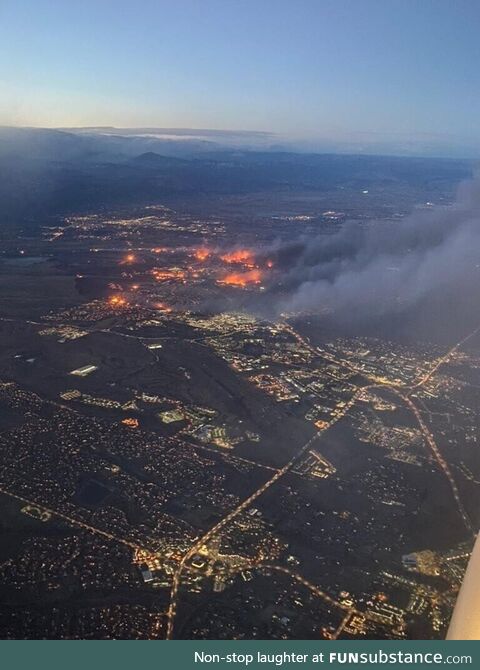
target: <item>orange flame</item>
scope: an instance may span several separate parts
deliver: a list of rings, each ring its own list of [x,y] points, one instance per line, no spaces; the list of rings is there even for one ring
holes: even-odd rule
[[[241,287],[245,287],[251,284],[259,284],[262,279],[262,274],[260,270],[256,269],[247,272],[237,273],[232,273],[227,275],[222,279],[218,280],[218,283],[228,285]]]
[[[108,301],[109,305],[116,307],[119,307],[124,306],[128,304],[125,298],[121,296],[117,295],[112,295],[114,296],[109,297]]]
[[[139,423],[138,419],[129,417],[122,420],[121,423],[125,425],[130,428],[134,428],[134,429],[139,427]]]
[[[210,250],[207,248],[200,248],[195,251],[195,258],[200,261],[205,261],[211,254]]]
[[[167,313],[171,313],[173,311],[172,308],[164,303],[160,302],[157,302],[153,305],[155,309],[163,311]]]
[[[185,271],[179,268],[168,268],[166,269],[154,269],[150,272],[157,281],[180,280],[184,280],[186,275]]]
[[[131,264],[135,262],[136,260],[136,256],[132,253],[128,253],[130,254],[125,255],[125,257],[121,260],[119,264],[122,265]]]
[[[231,264],[242,264],[248,267],[255,267],[255,259],[254,255],[252,251],[248,249],[238,249],[238,250],[225,254],[220,257],[224,262]]]

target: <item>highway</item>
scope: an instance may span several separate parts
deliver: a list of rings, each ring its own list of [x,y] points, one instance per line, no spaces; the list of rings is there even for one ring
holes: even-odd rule
[[[425,384],[441,366],[449,360],[453,353],[459,349],[462,345],[480,331],[480,325],[477,328],[453,346],[441,357],[435,361],[428,372],[411,386],[400,387],[404,389],[405,393],[400,391],[399,385],[384,378],[370,377],[347,362],[328,358],[329,360],[358,373],[372,383],[357,390],[339,415],[318,432],[303,445],[299,452],[260,487],[199,539],[195,543],[183,556],[173,577],[171,590],[170,603],[167,613],[167,628],[166,639],[172,639],[178,603],[178,595],[181,582],[181,576],[186,563],[197,551],[239,514],[247,508],[260,496],[287,473],[291,470],[304,453],[308,450],[316,439],[338,421],[343,418],[363,392],[376,387],[384,387],[397,394],[414,414],[420,429],[435,459],[447,478],[450,485],[455,502],[465,526],[471,533],[476,534],[463,505],[455,480],[432,435],[424,422],[420,412],[409,396],[413,389],[419,388]],[[284,329],[291,334],[315,355],[319,355],[318,351],[304,338],[297,333],[289,324],[284,323]],[[316,587],[297,575],[298,579],[312,590],[316,589],[319,595],[333,604],[338,606],[336,601]],[[278,566],[273,569],[280,569],[289,574],[294,574],[285,569]]]
[[[415,389],[419,389],[432,378],[442,365],[448,362],[453,354],[480,331],[480,325],[455,344],[443,355],[434,361],[428,372],[411,385],[406,385],[402,387],[391,381],[367,375],[345,361],[329,358],[327,359],[361,374],[372,383],[363,388],[366,390],[377,387],[388,389],[403,401],[414,415],[426,442],[439,466],[444,473],[450,485],[457,508],[467,530],[475,536],[477,531],[473,527],[461,499],[457,485],[448,464],[442,455],[434,438],[424,421],[420,411],[409,396]],[[314,351],[310,343],[299,335],[298,336],[300,342]],[[295,331],[289,326],[287,330],[295,336]],[[401,393],[403,388],[406,393]]]
[[[402,399],[412,412],[416,419],[423,436],[439,466],[444,473],[450,485],[454,499],[456,503],[459,512],[467,529],[475,536],[476,532],[472,525],[467,513],[461,500],[460,494],[454,478],[446,461],[443,457],[435,441],[433,436],[424,422],[419,410],[410,398],[395,389],[390,390],[395,393]]]
[[[291,471],[300,458],[310,449],[312,445],[320,436],[323,433],[340,420],[349,410],[355,402],[357,397],[364,389],[359,389],[345,406],[342,413],[333,419],[322,429],[316,432],[287,463],[262,485],[228,514],[196,541],[194,545],[184,554],[173,577],[170,602],[168,613],[167,634],[166,639],[172,639],[174,622],[176,614],[178,594],[181,581],[181,575],[187,561],[204,545],[214,536],[243,511],[247,508],[281,478]]]
[[[463,504],[454,478],[446,461],[443,457],[433,436],[424,421],[419,410],[408,395],[403,393],[396,388],[388,386],[388,390],[396,395],[403,401],[414,415],[423,436],[435,459],[448,480],[460,515],[466,528],[475,536],[476,532],[473,527]],[[380,388],[384,385],[376,384],[372,384],[362,388],[365,390],[376,388]]]
[[[343,629],[350,619],[353,614],[367,618],[367,614],[356,609],[355,607],[344,604],[332,598],[332,597],[298,573],[296,573],[282,566],[271,564],[260,564],[255,568],[259,570],[273,570],[281,572],[287,575],[304,586],[316,596],[322,599],[331,605],[345,611],[346,613],[339,626],[330,639],[337,639]]]
[[[255,569],[260,570],[273,570],[281,572],[289,576],[299,582],[313,593],[327,602],[331,605],[352,613],[363,615],[363,613],[351,606],[346,605],[336,600],[299,574],[279,565],[265,563],[255,566]]]
[[[452,347],[451,347],[447,353],[435,361],[435,362],[429,371],[415,383],[409,388],[413,389],[423,386],[443,364],[447,362],[453,354],[480,331],[480,326],[479,326]]]
[[[48,507],[35,501],[27,499],[0,486],[0,493],[8,496],[26,504],[37,508],[61,519],[71,525],[76,526],[90,533],[97,535],[114,542],[119,543],[135,551],[145,551],[145,549],[130,541],[103,530],[97,528],[82,521],[69,516],[63,513]]]
[[[472,337],[480,331],[480,326],[454,345],[442,356],[436,360],[425,374],[412,384],[403,386],[385,379],[367,375],[361,370],[356,368],[348,361],[339,360],[321,353],[295,331],[289,324],[285,324],[284,328],[313,353],[363,376],[370,384],[358,388],[340,413],[323,428],[315,433],[283,467],[277,470],[270,468],[273,472],[272,476],[197,540],[181,558],[172,579],[169,608],[166,613],[167,619],[166,639],[173,639],[175,619],[177,612],[182,573],[189,559],[239,515],[283,477],[290,472],[306,452],[310,450],[315,441],[348,413],[361,394],[375,387],[384,388],[395,394],[404,402],[414,415],[424,438],[436,461],[448,480],[458,510],[467,529],[474,535],[475,531],[464,507],[454,478],[446,461],[443,457],[419,410],[410,397],[413,390],[420,388],[432,378],[442,365],[448,362],[453,354]],[[32,505],[86,531],[123,545],[135,551],[145,551],[144,548],[130,541],[92,526],[84,522],[13,493],[0,486],[0,492],[26,504]],[[351,615],[358,613],[365,617],[365,614],[340,603],[300,575],[280,566],[266,564],[260,567],[284,572],[332,605],[346,610],[347,614],[336,634],[338,636]],[[72,408],[53,401],[48,401],[53,405],[72,411]],[[242,459],[252,465],[256,463]],[[15,319],[0,319],[8,321]]]

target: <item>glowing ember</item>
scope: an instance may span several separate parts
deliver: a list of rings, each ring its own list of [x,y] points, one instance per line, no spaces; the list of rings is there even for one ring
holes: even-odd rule
[[[164,247],[158,247],[151,249],[151,251],[156,254],[160,254],[168,251],[168,249]]]
[[[222,255],[221,258],[224,262],[231,264],[242,264],[246,266],[251,268],[255,267],[255,258],[253,252],[247,249],[238,249],[238,250]]]
[[[267,262],[267,266],[269,269],[273,268],[274,263],[272,262],[274,261],[268,260]]]
[[[108,299],[108,303],[112,306],[117,307],[119,307],[127,305],[127,302],[125,298],[121,296],[117,295],[113,295]]]
[[[134,418],[126,418],[121,421],[121,423],[129,427],[130,428],[138,428],[139,424],[139,423],[138,419]]]
[[[211,252],[206,248],[200,248],[195,251],[195,258],[200,261],[205,261],[211,254]]]
[[[247,272],[237,273],[232,273],[227,275],[222,279],[218,280],[218,283],[228,285],[241,287],[245,287],[252,284],[259,284],[262,279],[262,274],[260,270],[256,269]]]
[[[135,284],[131,286],[132,290],[136,290],[135,291],[139,289],[139,285],[137,284]]]
[[[134,263],[136,260],[136,258],[134,254],[133,253],[129,253],[120,261],[120,265],[126,265]]]
[[[155,309],[160,310],[167,313],[171,313],[173,309],[164,303],[160,302],[157,302],[153,305]]]
[[[157,281],[180,280],[185,280],[186,272],[180,268],[168,268],[166,269],[154,269],[150,272]]]

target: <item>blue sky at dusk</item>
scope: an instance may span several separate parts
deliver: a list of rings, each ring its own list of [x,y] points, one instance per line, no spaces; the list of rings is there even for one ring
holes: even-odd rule
[[[111,125],[266,130],[296,137],[341,136],[348,133],[449,136],[480,141],[480,2],[476,0],[141,0],[85,0],[81,2],[36,0],[0,0],[0,123],[45,126]]]

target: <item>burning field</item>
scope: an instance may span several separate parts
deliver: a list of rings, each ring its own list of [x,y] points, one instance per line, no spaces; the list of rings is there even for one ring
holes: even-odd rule
[[[164,251],[164,247],[156,247],[145,254],[142,249],[125,253],[116,261],[120,266],[133,265],[132,271],[128,273],[122,271],[115,281],[109,281],[108,288],[113,292],[106,296],[104,303],[106,308],[120,311],[144,307],[167,313],[172,311],[171,305],[183,305],[188,307],[221,297],[212,292],[212,288],[255,291],[262,290],[271,284],[275,278],[274,263],[264,251],[246,247],[238,248],[212,247],[205,245],[197,247],[170,247],[164,263],[159,263],[158,257]],[[148,255],[158,250],[154,259]]]
[[[221,260],[229,264],[237,264],[247,268],[252,268],[256,267],[255,255],[253,251],[248,249],[240,249],[224,254],[220,256]]]
[[[216,283],[220,285],[244,288],[256,286],[260,285],[268,277],[268,270],[272,269],[274,263],[270,260],[266,261],[259,257],[254,250],[247,248],[238,248],[230,251],[220,250],[214,250],[206,248],[198,248],[194,254],[194,258],[199,262],[204,263],[208,262],[213,264],[217,271],[217,275]],[[221,268],[226,265],[231,266],[232,271],[225,273]]]
[[[236,272],[227,274],[225,277],[217,280],[217,283],[232,286],[237,286],[243,288],[250,285],[261,284],[264,273],[258,269],[253,269],[245,272]]]

